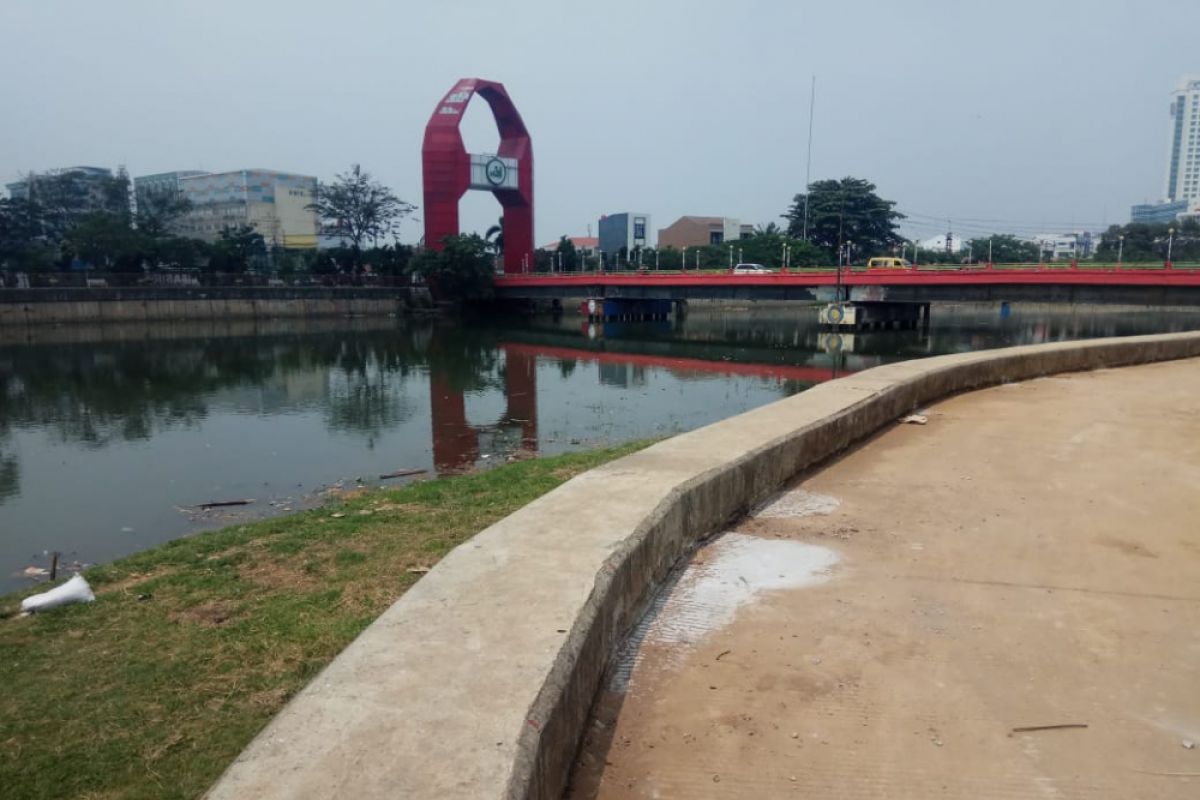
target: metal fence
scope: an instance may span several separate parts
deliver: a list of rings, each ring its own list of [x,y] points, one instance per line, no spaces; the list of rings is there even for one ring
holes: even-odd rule
[[[0,270],[0,288],[122,288],[143,287],[168,289],[173,288],[280,287],[296,288],[311,287],[359,287],[396,288],[420,285],[408,276],[325,274],[304,274],[285,276],[256,273],[218,273],[194,271],[180,271],[145,273],[129,273],[86,271],[72,272],[24,272]]]

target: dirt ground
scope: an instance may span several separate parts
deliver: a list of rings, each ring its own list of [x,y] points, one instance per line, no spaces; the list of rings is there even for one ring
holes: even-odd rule
[[[789,490],[781,516],[753,515],[701,550],[643,627],[596,708],[569,798],[1200,798],[1200,359],[1046,378],[955,397],[928,409],[928,425],[898,425]],[[745,543],[797,547],[795,564],[782,549],[758,554],[775,584],[748,566]],[[831,551],[838,562],[831,567],[805,557]],[[1020,732],[1015,727],[1069,725],[1076,727]],[[725,540],[741,542],[732,562]]]

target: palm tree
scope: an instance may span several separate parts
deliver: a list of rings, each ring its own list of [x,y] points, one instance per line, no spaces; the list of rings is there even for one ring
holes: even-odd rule
[[[485,239],[491,246],[496,254],[498,255],[503,253],[504,245],[503,217],[500,217],[496,225],[489,227],[485,233]]]

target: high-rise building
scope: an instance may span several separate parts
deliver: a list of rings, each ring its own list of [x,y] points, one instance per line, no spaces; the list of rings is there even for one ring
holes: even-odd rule
[[[315,211],[309,207],[313,203],[317,185],[316,177],[259,169],[214,174],[184,175],[176,178],[181,194],[190,201],[192,207],[176,226],[181,235],[215,242],[224,228],[250,224],[264,239],[267,245],[292,249],[317,248],[318,220]]]
[[[1181,77],[1172,95],[1170,110],[1170,131],[1168,155],[1168,167],[1164,193],[1166,201],[1191,201],[1200,200],[1200,74],[1189,74]]]
[[[51,192],[54,196],[53,203],[71,206],[74,213],[82,214],[97,211],[117,211],[127,210],[127,198],[125,210],[121,208],[122,192],[114,194],[113,171],[107,168],[84,166],[49,169],[40,173],[32,173],[20,180],[5,185],[9,195],[13,200],[39,200],[46,203],[46,193]]]

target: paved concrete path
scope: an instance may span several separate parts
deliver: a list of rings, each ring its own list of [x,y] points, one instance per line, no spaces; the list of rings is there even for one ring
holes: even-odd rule
[[[701,550],[642,627],[598,706],[569,796],[610,798],[799,797],[842,798],[1200,798],[1200,359],[1032,380],[955,397],[930,408],[927,425],[897,425],[814,476]],[[1016,733],[1013,728],[1064,724],[1087,726]]]

